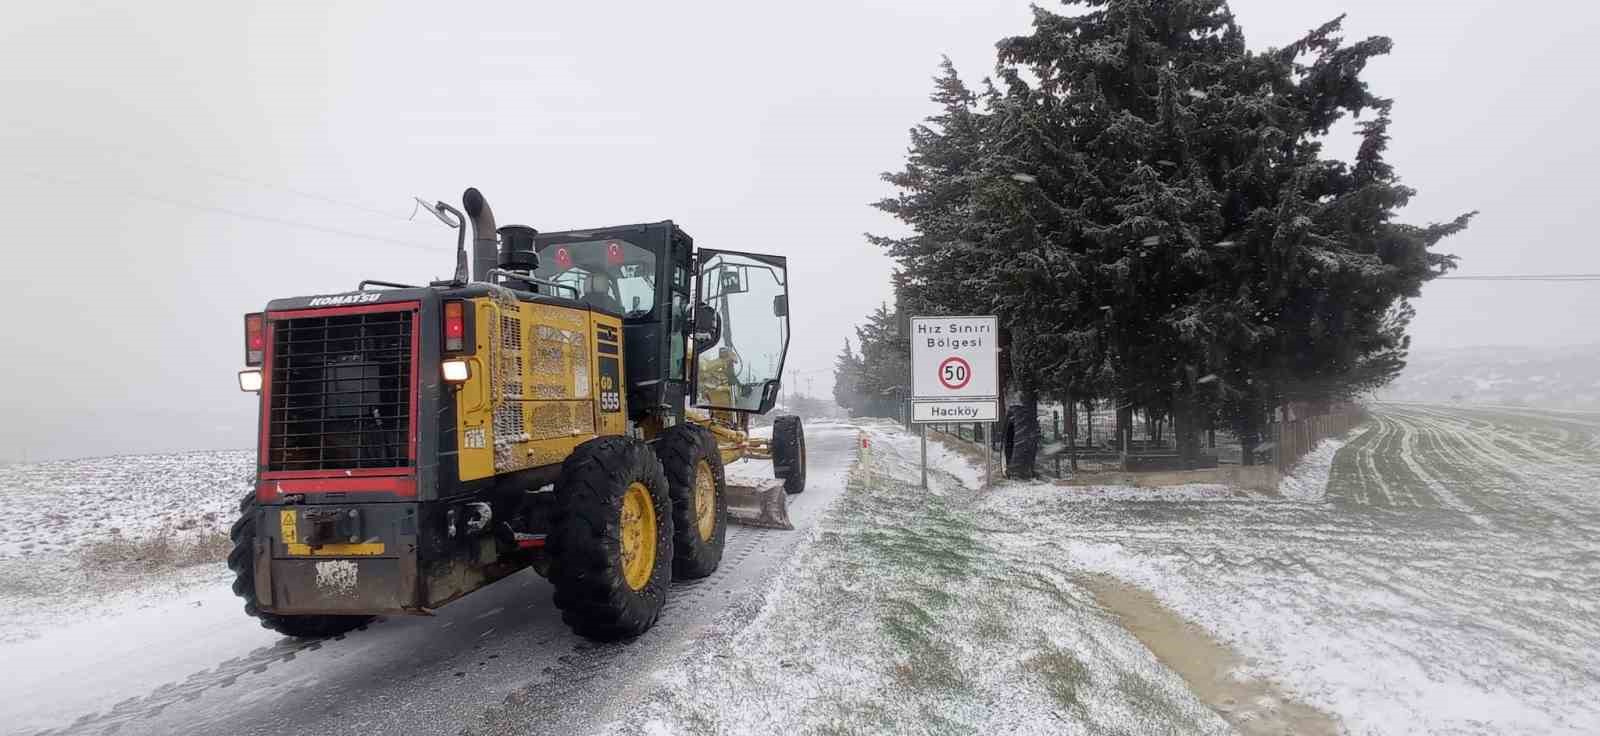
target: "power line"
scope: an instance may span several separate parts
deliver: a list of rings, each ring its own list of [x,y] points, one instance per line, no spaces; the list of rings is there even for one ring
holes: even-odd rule
[[[1519,275],[1480,275],[1458,276],[1443,276],[1437,278],[1440,280],[1477,281],[1531,281],[1535,282],[1600,281],[1600,273],[1594,274],[1541,274]]]
[[[190,170],[210,177],[234,181],[268,189],[277,190],[300,197],[383,217],[392,220],[404,220],[398,213],[362,204],[339,199],[327,195],[282,184],[278,184],[255,178],[198,165],[143,151],[122,147],[119,153]],[[25,132],[34,135],[42,133],[61,135],[58,131],[45,131],[35,128]],[[21,127],[12,127],[13,131],[23,131]],[[73,145],[69,139],[62,139]]]
[[[345,237],[382,243],[435,253],[441,252],[442,246],[400,240],[372,234],[303,222],[280,217],[259,214],[231,208],[189,201],[129,188],[118,190],[127,195],[172,206],[217,214],[224,214],[255,221]],[[86,182],[25,170],[16,172],[35,179],[73,186],[86,186]]]

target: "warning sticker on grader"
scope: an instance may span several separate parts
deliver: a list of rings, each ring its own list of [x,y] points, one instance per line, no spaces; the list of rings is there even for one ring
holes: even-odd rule
[[[280,535],[284,544],[294,544],[298,543],[297,531],[296,512],[293,510],[282,510],[280,513]]]

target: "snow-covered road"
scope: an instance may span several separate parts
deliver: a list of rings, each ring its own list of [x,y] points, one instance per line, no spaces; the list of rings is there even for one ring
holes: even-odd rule
[[[648,689],[645,681],[716,623],[737,615],[729,611],[757,597],[843,489],[857,439],[854,427],[820,424],[807,427],[810,450],[808,491],[789,500],[794,532],[731,527],[722,569],[707,580],[676,584],[658,626],[628,645],[594,645],[572,635],[561,622],[546,581],[527,571],[442,608],[435,618],[390,618],[335,640],[308,644],[272,635],[245,617],[227,588],[226,570],[217,570],[209,583],[155,600],[132,597],[98,617],[46,631],[42,636],[0,646],[8,675],[0,680],[0,733],[142,734],[471,734],[583,732],[620,716]],[[730,475],[770,473],[770,465],[730,466]]]

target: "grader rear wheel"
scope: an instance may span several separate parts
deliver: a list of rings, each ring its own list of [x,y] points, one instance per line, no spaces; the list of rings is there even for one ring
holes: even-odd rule
[[[241,501],[239,517],[231,527],[230,536],[233,545],[227,558],[228,566],[235,576],[232,588],[235,595],[243,599],[245,612],[259,621],[262,626],[287,636],[310,639],[329,637],[345,633],[369,623],[375,617],[364,615],[277,615],[260,610],[256,596],[255,561],[256,521],[259,510],[253,491]]]
[[[661,464],[645,443],[630,438],[609,436],[591,440],[577,447],[564,463],[556,486],[556,511],[546,546],[551,559],[550,578],[555,588],[554,600],[568,626],[581,636],[600,641],[614,641],[638,636],[655,624],[667,597],[673,548],[673,512]]]

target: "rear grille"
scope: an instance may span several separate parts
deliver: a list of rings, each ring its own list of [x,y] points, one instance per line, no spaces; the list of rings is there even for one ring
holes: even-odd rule
[[[302,318],[274,320],[267,471],[297,471],[408,467],[412,406],[412,310]]]

